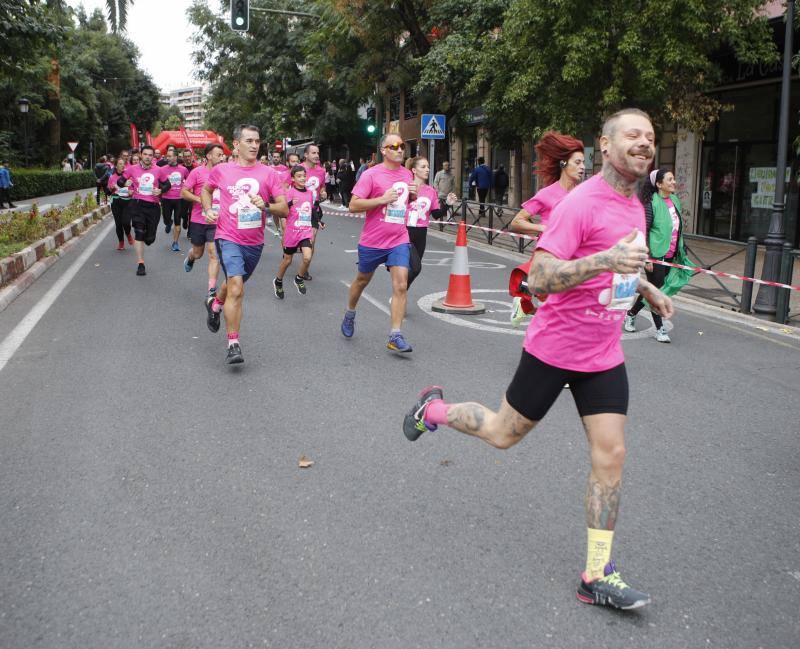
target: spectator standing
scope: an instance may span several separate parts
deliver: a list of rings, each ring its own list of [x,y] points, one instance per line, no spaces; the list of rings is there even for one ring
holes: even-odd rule
[[[324,162],[325,178],[325,182],[327,195],[330,200],[333,200],[337,187],[335,173],[330,162]]]
[[[10,171],[5,162],[0,161],[0,209],[2,209],[7,202],[9,208],[17,207],[11,202],[10,193],[10,189],[13,185],[11,177]]]
[[[505,204],[505,196],[509,183],[509,178],[504,168],[504,165],[500,164],[494,174],[494,199],[497,204]]]
[[[337,178],[339,185],[339,190],[341,201],[343,207],[348,207],[352,196],[352,189],[355,183],[355,177],[350,163],[344,159],[341,159],[338,166]]]
[[[487,195],[493,184],[492,171],[485,163],[484,157],[479,157],[477,161],[477,165],[470,174],[469,179],[469,186],[476,187],[478,198],[480,204],[479,211],[479,215],[483,216],[485,212],[485,206]]]
[[[107,203],[109,195],[108,182],[112,172],[112,170],[108,165],[107,160],[105,156],[101,156],[94,168],[94,174],[96,178],[96,201],[99,206],[101,199],[101,191],[103,194],[105,203]]]
[[[357,183],[363,173],[368,167],[367,161],[363,158],[359,158],[359,167],[355,175],[355,180]]]
[[[434,177],[433,186],[437,193],[440,205],[445,205],[446,197],[451,193],[455,193],[455,179],[454,175],[450,169],[450,165],[449,161],[444,161],[441,168]]]

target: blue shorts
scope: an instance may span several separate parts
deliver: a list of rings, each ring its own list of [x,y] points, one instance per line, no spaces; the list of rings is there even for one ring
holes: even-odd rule
[[[389,249],[382,249],[363,246],[358,244],[358,268],[359,272],[367,274],[372,273],[382,264],[385,264],[388,269],[393,266],[410,267],[410,244],[402,244]]]
[[[242,245],[223,239],[216,239],[215,244],[219,260],[227,279],[228,278],[240,275],[245,283],[247,281],[259,263],[263,248],[263,244],[254,246]]]

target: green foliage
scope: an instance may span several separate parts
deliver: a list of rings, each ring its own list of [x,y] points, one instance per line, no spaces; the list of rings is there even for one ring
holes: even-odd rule
[[[39,169],[11,169],[11,173],[13,185],[10,192],[12,200],[19,201],[35,197],[50,195],[94,187],[96,180],[92,171],[71,172],[67,173],[62,171]]]
[[[676,121],[693,130],[702,131],[717,118],[722,105],[706,93],[721,81],[721,68],[714,58],[724,47],[732,48],[741,62],[774,61],[777,55],[766,20],[756,13],[763,0],[611,0],[605,3],[532,0],[512,0],[503,20],[502,35],[476,59],[476,72],[468,90],[473,98],[482,98],[490,127],[503,141],[538,134],[549,127],[578,134],[596,131],[604,115],[626,105],[636,105],[651,112],[658,123]]]
[[[159,110],[159,90],[138,66],[138,51],[130,40],[108,32],[106,21],[99,9],[89,15],[81,8],[73,10],[60,0],[0,0],[0,132],[12,134],[5,139],[10,145],[5,155],[14,160],[22,159],[25,122],[18,110],[17,99],[25,95],[31,102],[28,120],[31,159],[36,164],[50,164],[64,156],[66,140],[80,141],[79,155],[87,155],[89,141],[93,140],[98,151],[117,151],[127,144],[130,121],[147,130],[157,118]],[[60,134],[53,129],[60,119]]]

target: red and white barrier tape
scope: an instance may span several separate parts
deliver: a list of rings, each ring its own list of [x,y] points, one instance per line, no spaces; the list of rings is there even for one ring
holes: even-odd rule
[[[800,286],[790,285],[776,282],[741,276],[739,275],[692,266],[677,264],[660,260],[648,259],[648,263],[653,263],[664,266],[677,268],[710,275],[727,278],[797,291],[800,291]],[[505,230],[499,230],[477,225],[465,224],[467,228],[476,228],[481,230],[528,240],[536,241],[538,237],[532,237],[528,235],[515,233]],[[459,221],[442,221],[430,220],[429,224],[458,226]],[[359,215],[355,214],[345,213],[352,218],[364,218],[363,214]]]

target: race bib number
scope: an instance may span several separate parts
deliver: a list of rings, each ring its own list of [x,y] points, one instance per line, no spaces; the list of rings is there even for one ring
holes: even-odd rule
[[[169,180],[171,187],[180,187],[182,180],[182,175],[178,172],[174,172],[169,175]]]
[[[408,186],[404,181],[398,181],[393,184],[393,188],[396,190],[398,199],[386,206],[384,221],[393,224],[405,225],[406,221],[406,205],[409,197]]]
[[[153,195],[153,187],[154,187],[152,182],[148,183],[141,183],[139,186],[139,193],[142,195],[149,196]]]
[[[261,210],[251,205],[240,207],[237,214],[237,225],[238,229],[253,229],[261,227],[262,222],[261,215]]]
[[[298,209],[297,214],[297,218],[295,222],[295,227],[299,228],[308,227],[312,227],[311,217],[312,209],[310,202],[304,202]]]
[[[625,274],[613,273],[610,301],[606,308],[610,310],[626,311],[630,309],[635,301],[637,296],[637,290],[639,282],[639,274]]]
[[[121,198],[127,198],[130,196],[130,192],[128,187],[120,187],[117,191],[117,196]]]

